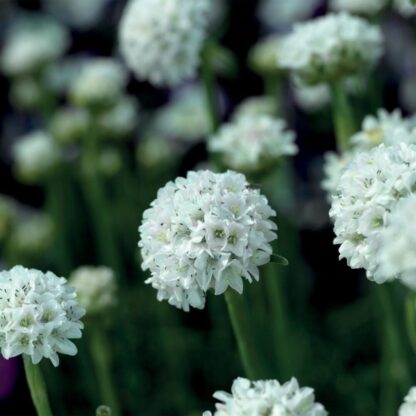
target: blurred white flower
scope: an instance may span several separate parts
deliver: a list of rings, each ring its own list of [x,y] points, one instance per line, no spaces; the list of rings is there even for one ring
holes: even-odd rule
[[[117,174],[120,170],[123,164],[122,157],[120,153],[117,149],[109,148],[100,149],[97,162],[98,166],[98,172],[105,176],[111,177]]]
[[[351,152],[347,152],[341,155],[337,153],[333,152],[327,152],[324,156],[324,164],[323,168],[324,172],[324,178],[322,182],[322,188],[325,192],[326,190],[328,202],[331,202],[332,196],[336,191],[338,187],[341,176],[348,164],[352,159],[355,153]]]
[[[77,348],[70,339],[81,338],[83,325],[80,319],[86,312],[78,305],[75,290],[68,286],[66,279],[58,277],[51,272],[44,273],[34,269],[27,269],[21,266],[16,266],[9,271],[0,271],[0,349],[3,357],[7,359],[22,354],[29,355],[34,364],[39,363],[42,358],[49,358],[54,366],[58,366],[59,362],[58,353],[72,355],[77,354]]]
[[[249,281],[260,280],[258,267],[269,262],[272,251],[270,242],[276,239],[276,224],[269,219],[276,214],[270,207],[266,198],[260,194],[259,190],[251,188],[243,175],[230,171],[220,174],[213,173],[209,171],[188,172],[187,178],[177,178],[175,182],[170,182],[158,192],[157,199],[152,202],[151,208],[145,211],[142,224],[139,229],[141,238],[139,243],[143,260],[142,265],[143,270],[150,270],[152,276],[145,282],[151,284],[158,292],[157,297],[160,301],[167,300],[170,304],[189,312],[190,307],[204,309],[206,292],[212,288],[217,296],[224,293],[229,287],[242,294],[243,289],[243,278]]]
[[[88,316],[108,312],[117,302],[116,293],[117,287],[113,270],[107,267],[82,266],[75,270],[71,275],[69,281],[69,285],[75,288],[80,306],[86,310]]]
[[[43,2],[47,11],[55,16],[62,21],[75,28],[80,29],[87,29],[91,27],[102,17],[109,0],[51,0],[43,0]]]
[[[382,233],[379,254],[380,268],[383,275],[388,276],[394,276],[402,280],[402,282],[413,289],[416,289],[416,258],[414,249],[416,246],[416,231],[415,227],[416,221],[416,196],[412,194],[400,201],[391,213],[387,224]]]
[[[309,1],[301,0],[262,0],[260,4],[258,14],[261,21],[270,28],[277,28],[289,26],[295,22],[307,19],[312,15],[315,9],[319,4],[321,0],[307,0]]]
[[[336,235],[334,243],[339,245],[340,258],[345,258],[351,268],[364,268],[369,279],[381,283],[395,278],[395,276],[385,275],[380,268],[379,255],[381,234],[399,200],[411,194],[415,188],[416,182],[416,177],[414,173],[416,168],[416,145],[404,143],[408,134],[400,130],[396,130],[398,144],[387,147],[383,144],[369,151],[358,152],[342,173],[337,189],[333,196],[330,215],[334,221],[334,231]]]
[[[300,108],[306,112],[311,113],[321,110],[330,104],[331,100],[331,96],[329,87],[325,84],[306,85],[298,80],[293,78],[292,82],[294,98],[296,103]]]
[[[234,122],[228,124],[224,124],[214,136],[209,140],[208,145],[209,150],[220,155],[224,164],[232,169],[248,173],[258,172],[268,168],[276,162],[283,156],[293,155],[297,153],[298,149],[295,143],[295,134],[291,131],[287,130],[286,124],[283,120],[260,114],[261,115],[250,115],[240,118]]]
[[[127,72],[120,62],[112,58],[92,58],[85,61],[77,77],[74,77],[72,84],[70,86],[70,96],[74,104],[86,107],[104,109],[110,107],[116,103],[122,94],[127,82]]]
[[[259,40],[251,49],[249,55],[249,61],[252,68],[257,72],[261,74],[273,74],[277,73],[281,70],[277,63],[279,59],[280,51],[280,47],[282,39],[282,35],[278,34],[275,34]]]
[[[400,14],[405,17],[411,17],[415,15],[416,13],[416,3],[411,0],[394,0],[394,9]]]
[[[120,48],[128,67],[132,70],[138,79],[147,81],[158,86],[173,86],[195,75],[199,64],[202,45],[205,39],[211,2],[207,0],[133,0],[127,4],[122,17],[119,30]]]
[[[66,50],[69,44],[69,37],[67,32],[62,26],[52,19],[39,15],[34,15],[20,20],[11,28],[7,34],[1,56],[1,66],[4,73],[11,76],[19,76],[28,74],[32,74],[44,66],[60,57]]]
[[[404,403],[401,406],[399,410],[399,416],[414,416],[416,413],[416,387],[412,387],[407,395],[404,399]]]
[[[306,84],[316,84],[338,80],[358,74],[374,66],[381,56],[383,51],[383,38],[379,27],[368,23],[365,19],[345,13],[329,14],[305,23],[295,25],[294,30],[281,41],[278,63],[283,69],[290,70],[292,74]]]
[[[90,117],[87,111],[81,108],[76,108],[66,107],[61,109],[60,109],[53,114],[50,124],[50,131],[54,138],[59,142],[65,144],[81,141],[87,134],[90,124]]]
[[[257,116],[264,115],[272,117],[276,116],[277,112],[277,103],[275,98],[268,96],[264,95],[264,96],[251,97],[247,98],[240,103],[236,108],[233,113],[232,118],[234,121],[251,116]]]
[[[175,142],[166,138],[155,135],[149,135],[140,139],[137,145],[136,152],[136,159],[139,164],[140,165],[148,169],[160,169],[161,167],[172,166],[179,159],[181,152],[180,146]]]
[[[344,11],[357,14],[368,15],[372,15],[377,13],[381,11],[387,4],[388,0],[334,0],[330,0],[330,8],[337,11]]]
[[[35,182],[47,176],[60,162],[62,158],[59,147],[50,135],[43,131],[36,131],[21,137],[17,139],[13,147],[13,154],[17,173],[22,180],[29,182]]]
[[[250,380],[243,378],[238,378],[232,383],[231,393],[220,391],[216,392],[213,397],[221,402],[216,404],[216,411],[213,416],[260,416],[264,415],[283,416],[325,416],[328,414],[324,407],[319,403],[315,402],[314,389],[307,387],[300,387],[297,380],[293,378],[288,382],[281,384],[275,380],[263,380],[251,382]],[[212,416],[212,412],[204,412],[203,416]]]
[[[201,88],[198,84],[182,88],[174,94],[172,100],[165,106],[160,109],[156,114],[152,126],[155,131],[164,137],[176,139],[190,142],[205,138],[211,131],[211,125],[205,97]]]

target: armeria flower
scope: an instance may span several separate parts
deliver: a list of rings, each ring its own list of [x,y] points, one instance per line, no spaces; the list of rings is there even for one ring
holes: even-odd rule
[[[261,416],[265,415],[282,416],[325,416],[328,414],[324,407],[319,403],[315,402],[314,389],[307,387],[300,387],[297,380],[293,378],[287,383],[281,384],[275,380],[256,381],[252,382],[244,378],[238,378],[232,383],[231,394],[220,390],[214,394],[214,398],[220,401],[216,406],[217,409],[213,416]],[[203,416],[212,416],[212,412],[204,412]]]
[[[394,9],[400,14],[405,17],[411,17],[415,15],[416,13],[416,5],[414,1],[410,0],[394,0]]]
[[[13,154],[16,165],[17,173],[22,180],[29,182],[35,182],[46,177],[55,167],[61,160],[62,156],[58,146],[53,139],[48,133],[41,131],[36,131],[19,138],[13,147]]]
[[[82,65],[79,75],[73,79],[70,89],[70,95],[73,102],[77,105],[94,109],[98,108],[101,109],[110,107],[116,103],[122,94],[127,82],[127,73],[124,67],[117,61],[111,58],[91,58]]]
[[[404,401],[399,410],[399,416],[414,416],[416,413],[416,387],[412,387],[407,395],[405,396]]]
[[[11,76],[19,76],[28,74],[32,74],[45,65],[57,59],[64,53],[67,48],[69,43],[69,39],[67,31],[59,24],[53,20],[43,16],[34,15],[21,19],[13,26],[7,34],[3,50],[1,56],[1,66],[4,73]]]
[[[282,40],[278,64],[284,69],[289,70],[305,84],[318,84],[324,82],[337,81],[344,78],[358,74],[372,67],[381,57],[383,50],[382,45],[383,41],[380,29],[372,25],[362,18],[343,13],[338,14],[329,14],[305,23],[295,25],[293,32]]]
[[[151,203],[151,208],[145,211],[142,224],[139,229],[141,237],[139,244],[143,260],[142,269],[151,271],[151,277],[146,281],[158,290],[158,300],[167,300],[171,304],[188,312],[190,306],[203,309],[207,291],[212,288],[216,295],[220,295],[230,287],[241,294],[243,290],[243,278],[250,282],[259,280],[258,267],[269,262],[272,251],[270,242],[276,239],[276,225],[269,219],[276,214],[268,204],[267,199],[256,189],[251,188],[242,174],[230,171],[220,174],[213,173],[209,171],[188,172],[187,178],[179,178],[174,182],[170,182],[158,192],[157,199]]]
[[[259,7],[259,16],[261,21],[267,26],[273,28],[287,27],[293,23],[299,21],[304,20],[312,16],[313,13],[319,4],[320,0],[310,0],[306,1],[302,0],[293,0],[289,1],[285,0],[262,0]]]
[[[27,269],[21,266],[16,266],[9,271],[0,272],[0,349],[3,357],[7,359],[22,354],[29,355],[34,364],[39,363],[42,358],[49,358],[55,367],[60,363],[58,353],[72,355],[77,354],[77,348],[70,339],[81,338],[83,325],[80,319],[85,312],[78,304],[74,289],[70,288],[64,278],[60,278],[51,272],[44,273],[34,269]]]
[[[366,15],[373,15],[379,13],[387,4],[387,0],[368,0],[364,1],[360,0],[330,0],[330,8],[337,11],[344,11],[357,14]]]
[[[328,194],[329,198],[336,191],[342,172],[357,152],[368,150],[383,143],[387,145],[397,144],[401,142],[410,143],[416,143],[416,132],[412,131],[411,124],[408,119],[403,118],[399,109],[389,113],[385,109],[380,109],[376,116],[369,115],[364,118],[362,125],[361,130],[351,137],[350,142],[351,146],[351,150],[341,155],[332,152],[328,152],[325,157],[324,168],[324,179],[322,183],[322,187]]]
[[[113,270],[107,267],[101,267],[83,266],[75,270],[71,275],[69,280],[69,284],[76,289],[79,303],[87,312],[87,315],[96,315],[107,311],[117,303],[116,296],[116,291],[117,289]]]
[[[199,64],[201,48],[205,39],[209,16],[210,4],[208,0],[133,0],[127,6],[121,19],[119,32],[121,52],[128,66],[140,80],[146,80],[158,86],[174,86],[187,79],[193,77]]]
[[[250,97],[242,101],[236,108],[233,113],[232,118],[234,121],[251,116],[259,116],[264,115],[272,117],[276,116],[277,110],[277,105],[276,100],[272,97],[264,95],[265,96]]]
[[[295,134],[291,131],[287,130],[286,124],[283,120],[264,115],[241,117],[235,122],[223,125],[218,132],[209,142],[208,146],[210,151],[221,155],[224,164],[233,169],[249,173],[258,172],[268,168],[283,156],[296,154],[298,149],[294,142],[295,138]]]
[[[414,251],[416,244],[416,230],[414,226],[416,223],[416,196],[412,194],[398,202],[396,206],[389,216],[389,219],[381,235],[379,256],[380,268],[383,275],[396,277],[402,280],[402,282],[413,289],[416,289],[416,257]]]
[[[340,244],[339,252],[341,258],[345,258],[351,268],[364,268],[369,279],[381,283],[394,278],[395,276],[385,275],[380,268],[379,255],[381,234],[398,202],[403,198],[411,194],[415,188],[416,178],[414,174],[416,167],[416,145],[409,145],[405,143],[401,143],[387,147],[382,145],[366,152],[359,152],[348,165],[341,176],[337,190],[333,197],[330,215],[334,221],[334,229],[336,236],[334,243]]]
[[[201,88],[198,84],[197,86],[188,86],[177,91],[173,96],[171,101],[157,112],[153,124],[155,131],[164,137],[192,142],[206,137],[211,131],[211,122],[205,98]]]

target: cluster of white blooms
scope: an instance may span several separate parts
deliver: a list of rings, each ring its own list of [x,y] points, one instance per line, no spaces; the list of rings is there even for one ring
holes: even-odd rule
[[[357,74],[373,66],[381,56],[383,51],[382,45],[383,41],[379,27],[372,25],[362,18],[344,13],[326,15],[308,22],[295,25],[294,30],[281,41],[278,63],[283,69],[289,70],[298,78],[306,84],[316,84],[338,80]]]
[[[92,58],[84,63],[77,77],[74,78],[70,88],[70,94],[71,98],[75,104],[82,106],[94,108],[102,108],[111,107],[120,97],[127,82],[127,73],[124,67],[117,61],[111,58]]]
[[[250,173],[257,172],[268,168],[283,156],[292,155],[296,154],[298,149],[295,143],[295,134],[291,131],[287,130],[286,124],[283,120],[260,114],[240,118],[234,122],[223,125],[215,136],[210,139],[208,147],[211,152],[220,154],[224,164],[233,169],[244,172]]]
[[[416,230],[414,225],[416,224],[416,196],[412,194],[398,202],[397,205],[390,214],[384,230],[381,235],[379,258],[381,273],[386,276],[394,276],[400,279],[403,283],[416,290],[416,257],[413,249],[416,245]]]
[[[368,0],[364,1],[360,0],[330,0],[330,6],[333,10],[340,11],[346,11],[352,13],[360,14],[365,15],[372,15],[377,13],[381,11],[387,4],[387,0]]]
[[[200,59],[200,53],[206,34],[211,3],[207,0],[132,0],[126,7],[120,25],[119,35],[120,39],[120,49],[128,66],[139,79],[148,81],[156,85],[162,85],[173,86],[195,75]]]
[[[174,94],[171,102],[157,112],[153,123],[156,131],[164,137],[189,141],[194,141],[206,137],[211,131],[211,123],[204,94],[200,86],[197,85],[193,86],[188,86],[181,89]]]
[[[25,354],[30,356],[34,364],[39,363],[42,358],[49,358],[55,367],[60,363],[58,353],[73,355],[77,353],[76,347],[70,339],[81,338],[83,325],[80,319],[86,312],[78,305],[75,290],[68,286],[66,279],[58,277],[51,272],[44,273],[34,269],[27,269],[21,266],[16,266],[9,271],[0,272],[0,349],[3,357],[7,359],[21,354]]]
[[[320,0],[307,0],[309,1],[301,0],[262,0],[259,7],[259,17],[263,23],[272,28],[276,28],[288,26],[295,22],[309,18],[312,14],[314,10],[319,4]]]
[[[340,244],[339,252],[341,258],[345,258],[351,268],[364,268],[369,279],[381,283],[396,277],[384,274],[380,267],[380,263],[378,254],[380,249],[381,233],[389,222],[389,218],[398,201],[412,193],[415,188],[416,180],[414,173],[416,166],[416,145],[403,143],[387,147],[383,144],[366,152],[358,152],[342,173],[336,192],[333,196],[330,214],[334,221],[334,229],[336,236],[334,243]]]
[[[41,16],[31,16],[27,18],[24,18],[13,26],[7,35],[3,50],[1,56],[1,65],[2,69],[7,75],[16,76],[31,74],[46,64],[56,59],[64,53],[69,43],[69,39],[67,31],[60,25],[56,22],[48,18]]]
[[[405,17],[411,17],[415,15],[416,13],[416,5],[414,1],[410,0],[394,0],[394,7],[396,11],[400,14]]]
[[[324,179],[322,185],[323,189],[328,193],[329,198],[336,191],[342,172],[354,156],[356,152],[368,150],[383,143],[387,145],[393,145],[401,142],[410,143],[416,143],[416,132],[412,130],[411,125],[407,119],[403,118],[400,110],[395,110],[390,113],[383,109],[380,109],[376,116],[369,115],[364,118],[362,125],[361,130],[351,137],[350,142],[351,146],[351,150],[341,155],[331,152],[327,153],[325,157],[324,170]]]
[[[113,270],[107,267],[101,267],[83,266],[75,270],[71,275],[69,280],[69,284],[76,289],[79,303],[87,312],[87,315],[93,315],[105,312],[116,304],[116,287],[115,276]]]
[[[66,23],[78,29],[87,29],[94,25],[102,16],[106,7],[110,0],[73,0],[69,1],[65,0],[43,0],[43,2],[47,11]]]
[[[328,414],[322,404],[315,402],[314,389],[307,387],[300,387],[297,380],[293,378],[288,382],[281,384],[275,380],[263,380],[251,382],[250,380],[243,378],[238,378],[232,383],[231,393],[219,391],[214,394],[214,398],[220,401],[216,406],[217,409],[213,416],[260,416],[264,415],[283,416],[325,416]],[[212,416],[212,412],[204,412],[202,416]]]
[[[266,115],[272,117],[277,114],[277,104],[276,100],[272,97],[264,95],[264,96],[251,97],[247,98],[240,103],[233,112],[232,119],[237,120],[251,116],[255,116]]]
[[[21,179],[29,182],[33,182],[43,178],[48,175],[53,168],[59,163],[62,157],[58,146],[50,135],[43,131],[36,131],[19,138],[13,147],[13,154],[16,165],[16,170]]]
[[[404,403],[401,406],[399,410],[399,416],[414,416],[416,413],[416,387],[412,387],[409,392],[404,399]]]
[[[243,278],[251,282],[259,279],[258,267],[269,262],[272,252],[271,242],[277,238],[276,230],[277,226],[269,219],[276,214],[269,205],[267,199],[256,189],[251,189],[243,174],[230,171],[219,174],[208,171],[188,172],[187,178],[179,178],[159,190],[157,199],[152,202],[151,208],[145,211],[142,224],[139,229],[141,237],[139,244],[143,260],[142,266],[143,270],[150,270],[152,276],[146,281],[158,290],[158,300],[168,300],[170,304],[188,311],[190,307],[204,308],[206,291],[212,288],[216,295],[222,294],[229,287],[242,294],[243,289]]]

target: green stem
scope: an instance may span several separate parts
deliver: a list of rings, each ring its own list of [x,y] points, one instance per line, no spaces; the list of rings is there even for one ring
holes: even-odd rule
[[[416,354],[416,296],[414,292],[409,292],[406,302],[406,326],[408,335],[413,352]]]
[[[205,97],[210,120],[211,122],[211,132],[214,133],[218,129],[219,125],[219,117],[217,107],[216,93],[215,82],[215,76],[212,65],[211,52],[213,45],[208,41],[203,50],[202,55],[202,63],[201,72],[203,83]]]
[[[338,150],[341,154],[349,149],[349,141],[352,135],[356,132],[355,121],[353,110],[348,98],[345,88],[341,82],[334,82],[331,86],[333,119]]]
[[[28,355],[24,354],[23,357],[24,367],[27,381],[30,391],[33,403],[36,409],[38,416],[53,416],[52,412],[50,407],[45,384],[39,365],[34,365]]]
[[[100,390],[102,402],[111,408],[112,416],[118,416],[121,414],[116,391],[111,370],[111,358],[107,339],[102,328],[98,327],[96,323],[95,328],[92,324],[88,335],[89,336],[88,340],[90,345],[91,353]]]
[[[250,323],[248,312],[245,305],[243,296],[230,289],[225,292],[225,297],[230,319],[238,347],[243,366],[247,376],[252,380],[262,378],[265,370],[259,351],[258,341],[253,335]]]
[[[275,100],[276,110],[276,116],[282,115],[282,81],[281,77],[277,74],[269,74],[264,76],[264,90],[265,94]]]

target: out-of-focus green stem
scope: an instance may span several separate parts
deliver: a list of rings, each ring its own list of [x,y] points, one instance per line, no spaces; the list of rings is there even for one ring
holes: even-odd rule
[[[264,76],[263,80],[264,84],[264,91],[266,95],[274,99],[276,107],[276,116],[282,115],[282,77],[278,74],[269,74]]]
[[[108,346],[108,341],[104,333],[104,330],[97,324],[95,325],[91,325],[88,333],[88,337],[91,351],[91,356],[93,360],[98,383],[101,393],[101,398],[102,402],[110,406],[112,416],[121,416],[120,408],[111,370],[111,355]]]
[[[416,354],[416,296],[414,292],[409,292],[406,302],[406,326],[408,335],[413,352]]]
[[[260,346],[256,344],[260,341],[253,336],[250,324],[250,318],[245,306],[243,296],[230,289],[225,292],[225,297],[232,326],[236,339],[243,366],[248,377],[252,380],[262,378],[265,372],[265,368],[262,362],[262,357],[260,353]]]
[[[216,95],[215,76],[212,63],[212,55],[211,51],[213,46],[211,42],[207,41],[205,46],[202,52],[202,63],[201,72],[206,102],[210,120],[211,122],[211,132],[214,133],[218,129],[219,125],[219,117],[217,105]]]
[[[30,391],[33,403],[36,409],[38,416],[53,416],[50,406],[46,389],[46,387],[39,365],[34,365],[28,355],[24,354],[23,359],[26,377],[27,381]]]
[[[349,101],[344,85],[339,81],[331,84],[332,104],[332,108],[335,132],[338,150],[341,154],[349,149],[349,141],[351,137],[356,131],[355,119],[352,107]]]

